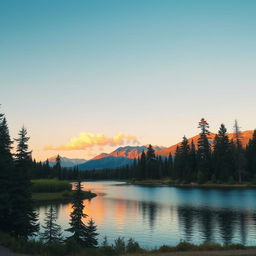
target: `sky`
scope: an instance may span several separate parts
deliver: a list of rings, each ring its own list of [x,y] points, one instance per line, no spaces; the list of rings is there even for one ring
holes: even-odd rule
[[[40,161],[57,154],[69,157],[88,159],[103,151],[108,152],[122,145],[139,145],[150,144],[168,146],[175,144],[185,135],[190,138],[199,132],[197,125],[202,116],[208,120],[211,132],[216,132],[223,122],[231,133],[234,121],[237,118],[242,130],[256,129],[256,31],[256,0],[250,0],[72,0],[0,0],[0,94],[1,112],[6,114],[12,138],[16,137],[19,130],[23,125],[27,128],[34,157]]]

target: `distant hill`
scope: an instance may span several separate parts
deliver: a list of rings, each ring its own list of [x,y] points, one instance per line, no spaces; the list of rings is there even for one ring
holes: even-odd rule
[[[102,153],[99,155],[93,158],[92,160],[95,160],[103,158],[110,156],[119,157],[123,157],[127,158],[132,159],[138,158],[141,154],[143,150],[146,151],[148,146],[144,145],[145,146],[130,146],[120,147],[108,154],[109,153]],[[165,149],[165,147],[155,146],[153,146],[154,150],[157,151]]]
[[[94,159],[90,160],[85,163],[78,166],[78,169],[81,170],[93,170],[108,169],[117,168],[125,165],[129,165],[132,164],[133,160],[133,159],[128,158],[124,157],[120,157],[109,156],[102,158],[98,159]]]
[[[65,168],[71,168],[73,167],[81,164],[87,162],[87,160],[83,159],[72,159],[65,157],[61,157],[60,155],[61,162],[61,166]],[[48,159],[49,163],[50,166],[54,166],[56,163],[56,157],[58,156],[54,156]]]
[[[94,169],[96,170],[112,168],[117,168],[128,164],[132,164],[134,159],[139,157],[144,149],[145,153],[148,147],[146,145],[142,146],[130,146],[120,147],[110,153],[102,153],[90,160],[85,162],[87,160],[81,159],[73,159],[63,158],[63,163],[65,162],[64,160],[67,159],[67,162],[74,166],[79,164],[78,168],[81,170],[90,170]],[[156,155],[161,155],[159,156],[167,157],[171,152],[173,156],[177,147],[181,142],[178,143],[167,148],[164,147],[154,146],[153,147],[155,150]],[[242,145],[244,146],[248,144],[249,139],[251,139],[253,134],[253,130],[241,132],[242,138]],[[197,141],[200,135],[197,135],[188,139],[188,140],[191,145],[192,139],[197,147]],[[212,143],[214,138],[216,134],[211,133],[209,137],[210,142]],[[227,134],[231,140],[234,138],[234,133]],[[83,161],[81,162],[78,161]]]
[[[176,144],[167,148],[157,151],[156,152],[157,155],[166,156],[167,156],[171,153],[173,155],[174,155],[176,150],[177,146],[181,145],[181,142],[180,142]],[[241,132],[242,141],[242,145],[245,147],[248,143],[249,141],[252,137],[254,131],[253,130],[249,130],[247,131]],[[196,147],[197,147],[197,143],[199,136],[200,135],[197,135],[193,137],[188,139],[189,144],[193,143],[192,142],[192,139],[194,142]],[[214,138],[216,134],[215,133],[211,133],[209,137],[210,142],[213,142]],[[227,135],[231,141],[234,137],[234,133],[231,133]]]
[[[117,168],[128,164],[132,164],[133,163],[133,159],[138,158],[141,154],[143,150],[145,151],[147,150],[147,146],[127,146],[123,147],[119,147],[114,151],[108,154],[106,153],[102,153],[99,155],[90,160],[83,164],[79,165],[78,169],[82,170],[85,170],[111,168]],[[164,147],[154,146],[152,147],[156,150],[160,150],[165,148]]]

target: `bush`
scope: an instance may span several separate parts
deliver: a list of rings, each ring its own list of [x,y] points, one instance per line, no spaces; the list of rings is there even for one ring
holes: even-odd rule
[[[196,246],[192,244],[185,241],[182,241],[176,246],[176,250],[179,251],[184,251],[193,250],[195,247]]]
[[[197,247],[201,250],[221,250],[222,248],[223,247],[219,244],[213,243],[204,243],[200,245]]]
[[[127,243],[126,247],[126,251],[127,253],[131,253],[142,252],[143,250],[144,249],[140,248],[139,244],[134,239],[130,238]]]
[[[235,249],[233,250],[242,249],[246,249],[246,246],[245,246],[241,244],[237,243],[238,244],[231,244],[226,246],[227,249]]]
[[[157,251],[162,252],[170,252],[174,251],[174,248],[166,245],[162,245]]]
[[[114,243],[113,247],[117,254],[121,254],[125,253],[126,247],[125,242],[123,237],[118,237],[114,242]]]
[[[38,180],[32,180],[32,192],[37,193],[57,192],[70,191],[72,190],[72,186],[69,181],[63,181],[52,179],[40,179]]]

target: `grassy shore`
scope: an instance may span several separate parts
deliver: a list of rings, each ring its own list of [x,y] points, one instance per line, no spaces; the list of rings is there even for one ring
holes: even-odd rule
[[[37,202],[59,202],[57,201],[64,202],[71,202],[75,191],[63,191],[65,192],[60,192],[42,193],[32,193],[32,199]],[[95,194],[90,191],[83,191],[83,198],[86,199],[90,199],[96,196],[96,194]]]
[[[32,199],[36,202],[71,202],[75,191],[72,191],[72,186],[70,182],[68,181],[61,181],[53,179],[42,179],[38,180],[32,180]],[[96,196],[96,194],[95,194],[90,191],[83,191],[83,198],[86,199],[90,199]]]
[[[132,239],[126,241],[122,238],[117,238],[112,245],[106,242],[97,248],[87,248],[81,247],[73,240],[67,240],[62,243],[45,244],[41,241],[25,240],[14,238],[7,234],[0,233],[0,253],[1,251],[1,245],[9,249],[18,253],[24,253],[25,255],[48,256],[106,256],[111,255],[150,256],[190,256],[196,256],[200,255],[209,256],[207,255],[215,256],[220,255],[231,256],[235,255],[239,256],[256,255],[256,247],[246,247],[240,244],[223,245],[207,243],[196,245],[183,241],[181,241],[177,246],[168,246],[164,245],[157,249],[151,250],[146,250],[140,247],[138,243]],[[3,247],[2,252],[6,251]],[[1,254],[0,254],[2,256],[6,256]]]
[[[164,186],[183,187],[195,187],[214,188],[256,188],[256,185],[251,183],[245,183],[231,184],[211,183],[209,183],[211,182],[202,184],[196,183],[187,183],[189,184],[178,183],[172,180],[168,179],[163,179],[157,180],[151,179],[148,179],[144,180],[128,180],[127,182],[130,184],[138,185],[153,186]]]

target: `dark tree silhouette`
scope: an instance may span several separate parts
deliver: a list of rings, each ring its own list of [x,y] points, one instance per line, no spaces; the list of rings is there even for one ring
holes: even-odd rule
[[[28,170],[31,166],[32,162],[31,157],[31,151],[28,151],[28,144],[29,138],[27,135],[27,130],[23,127],[19,133],[19,138],[14,140],[17,142],[17,147],[15,157],[15,166],[14,171],[12,177],[11,205],[12,231],[13,235],[17,237],[22,237],[26,238],[35,234],[38,230],[39,226],[37,222],[37,215],[33,208],[33,204],[31,196],[31,183],[28,176]]]
[[[9,231],[10,229],[10,225],[11,221],[9,217],[10,217],[10,190],[11,186],[10,181],[10,174],[13,168],[13,161],[11,152],[12,146],[12,142],[10,138],[9,131],[6,119],[3,114],[0,113],[0,203],[0,230],[5,231]]]
[[[68,231],[72,233],[72,234],[69,238],[69,239],[73,239],[79,244],[82,246],[86,246],[87,244],[87,228],[83,221],[83,219],[87,217],[87,216],[88,215],[83,212],[84,208],[82,192],[82,188],[81,181],[79,180],[76,185],[75,195],[74,195],[72,208],[73,210],[70,215],[71,219],[69,223],[71,227],[66,231]]]
[[[56,223],[57,217],[57,213],[53,206],[51,205],[49,209],[46,213],[46,218],[45,216],[44,223],[45,223],[42,227],[44,228],[44,232],[42,233],[41,234],[41,238],[45,243],[50,244],[58,242],[62,242],[63,240],[61,226],[57,224]]]
[[[87,229],[87,233],[86,246],[89,247],[97,247],[98,244],[97,237],[99,234],[97,232],[97,226],[96,226],[94,221],[91,219],[90,219],[86,227]]]

